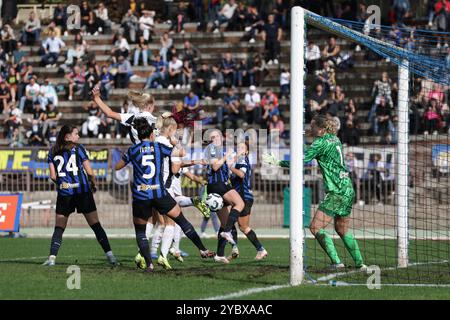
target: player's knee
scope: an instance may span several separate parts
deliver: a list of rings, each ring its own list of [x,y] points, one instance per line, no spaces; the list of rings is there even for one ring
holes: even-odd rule
[[[248,226],[239,226],[241,232],[245,234],[248,234],[251,230],[252,229]]]
[[[316,225],[312,223],[309,228],[310,232],[315,236],[318,232],[319,230],[320,229],[316,227],[318,226],[314,226]]]

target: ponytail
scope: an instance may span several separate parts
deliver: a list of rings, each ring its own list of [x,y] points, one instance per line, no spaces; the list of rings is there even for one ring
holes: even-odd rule
[[[65,151],[69,150],[75,146],[76,144],[70,141],[66,141],[65,138],[67,134],[71,134],[76,127],[77,126],[65,125],[60,129],[55,144],[52,148],[52,154],[55,155],[61,154]]]

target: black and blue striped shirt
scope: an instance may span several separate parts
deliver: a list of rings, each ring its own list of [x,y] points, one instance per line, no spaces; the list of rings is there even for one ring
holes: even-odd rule
[[[125,163],[132,163],[133,167],[133,175],[134,179],[132,189],[134,201],[141,200],[149,200],[164,197],[167,193],[164,184],[163,176],[164,158],[171,156],[172,148],[156,142],[143,141],[129,148],[122,158]]]
[[[75,145],[72,149],[63,151],[61,154],[52,154],[52,150],[51,148],[48,154],[48,163],[52,163],[55,167],[57,178],[57,190],[59,195],[67,196],[89,192],[91,189],[85,172],[83,166],[83,162],[89,159],[88,155],[84,146],[80,144],[81,145]]]
[[[248,156],[240,157],[235,164],[235,168],[240,170],[245,173],[244,179],[239,177],[233,173],[231,177],[231,182],[233,187],[241,196],[245,200],[253,200],[253,196],[251,182],[252,170],[250,162]]]
[[[218,146],[211,144],[206,147],[205,155],[204,155],[207,162],[207,166],[208,182],[209,184],[222,183],[228,183],[229,177],[229,169],[225,160],[224,164],[217,170],[213,170],[211,163],[211,160],[215,159],[219,160],[223,158],[224,154],[224,150],[222,146]]]

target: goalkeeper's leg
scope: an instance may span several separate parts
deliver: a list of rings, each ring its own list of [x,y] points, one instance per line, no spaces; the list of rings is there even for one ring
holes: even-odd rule
[[[355,238],[351,232],[349,232],[349,225],[350,219],[347,217],[336,217],[335,222],[335,229],[338,234],[344,242],[345,247],[352,257],[354,261],[357,268],[363,267],[364,265],[362,256],[357,242]]]
[[[311,223],[310,228],[311,233],[313,234],[334,265],[339,266],[341,265],[341,261],[337,253],[335,246],[331,237],[325,230],[326,226],[334,219],[332,217],[327,215],[323,212],[321,210],[317,210]]]

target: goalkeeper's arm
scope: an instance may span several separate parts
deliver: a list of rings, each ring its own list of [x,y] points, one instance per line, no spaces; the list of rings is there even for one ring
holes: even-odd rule
[[[273,165],[281,167],[288,168],[290,167],[290,161],[282,160],[278,160],[274,154],[272,153],[265,153],[267,154],[263,154],[262,157],[263,163],[270,165]]]

